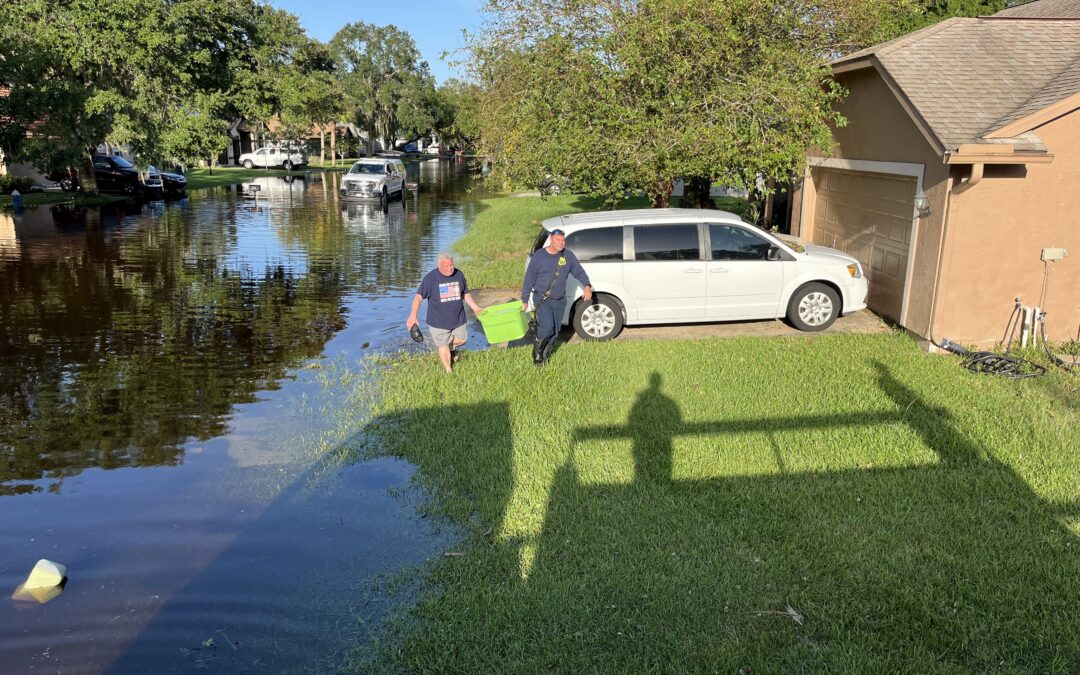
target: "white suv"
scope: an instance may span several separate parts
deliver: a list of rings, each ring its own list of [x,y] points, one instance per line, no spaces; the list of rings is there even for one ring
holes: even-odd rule
[[[294,149],[266,146],[252,153],[241,154],[237,161],[246,169],[257,168],[282,167],[287,170],[306,164],[307,160],[303,153]]]
[[[568,311],[562,323],[571,323],[578,335],[587,340],[608,340],[616,337],[625,325],[734,321],[787,317],[795,327],[809,332],[827,329],[838,316],[866,308],[868,285],[859,261],[840,251],[770,234],[742,221],[737,215],[724,211],[684,209],[648,209],[577,214],[545,220],[532,251],[547,245],[550,231],[561,228],[566,234],[566,247],[578,257],[594,286],[593,301],[585,303],[576,280],[568,278]]]
[[[343,177],[340,191],[341,197],[365,199],[374,198],[386,200],[395,195],[404,196],[406,171],[402,160],[387,158],[367,158],[356,161]]]

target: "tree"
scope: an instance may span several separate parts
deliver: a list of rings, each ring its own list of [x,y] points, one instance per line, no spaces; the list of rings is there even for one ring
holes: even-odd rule
[[[252,114],[254,119],[266,119],[279,109],[278,89],[273,84],[307,40],[294,16],[252,0],[113,0],[107,4],[82,0],[23,0],[0,4],[0,80],[11,89],[10,104],[19,108],[10,129],[3,130],[4,143],[45,170],[74,161],[80,163],[80,181],[87,192],[95,189],[89,156],[104,140],[128,145],[139,158],[149,160],[199,144],[216,124],[204,114],[208,99],[198,100],[200,95],[215,97],[217,114]],[[19,125],[34,132],[32,140],[15,142]],[[185,143],[178,138],[178,130],[186,128],[196,135]]]
[[[281,118],[286,132],[294,137],[299,138],[313,128],[319,129],[321,146],[325,127],[330,125],[332,137],[332,155],[336,147],[336,121],[344,111],[340,87],[334,77],[328,73],[321,71],[306,73],[297,68],[292,70],[282,82],[282,111]],[[321,147],[321,161],[325,161],[325,149]]]
[[[229,140],[227,134],[228,123],[222,118],[222,112],[226,106],[223,94],[218,92],[196,94],[192,104],[173,111],[170,117],[172,121],[171,127],[163,133],[161,144],[163,157],[171,161],[184,165],[206,159],[211,175],[215,158],[228,147]]]
[[[965,17],[988,16],[1000,11],[1010,4],[1018,4],[1005,0],[920,0],[914,10],[906,12],[900,18],[898,34],[909,32],[938,22],[945,19],[955,17]]]
[[[353,23],[343,27],[330,41],[330,47],[335,59],[339,79],[357,122],[367,133],[367,154],[372,154],[376,135],[393,145],[401,132],[419,135],[431,129],[433,122],[434,84],[426,62],[422,61],[414,41],[408,33],[393,26],[381,27],[364,23]]]
[[[758,176],[783,176],[801,167],[808,147],[829,148],[830,126],[844,123],[830,106],[844,92],[826,77],[829,58],[888,36],[908,0],[596,0],[589,2],[490,0],[488,24],[470,42],[472,73],[485,89],[480,114],[484,151],[494,160],[492,177],[517,185],[537,185],[549,174],[562,176],[575,188],[617,203],[629,192],[645,191],[657,207],[667,205],[674,180],[681,177],[748,188],[755,186]]]
[[[479,115],[480,102],[482,95],[479,85],[451,78],[446,81],[436,90],[435,129],[442,144],[466,147],[472,147],[479,141],[481,130]]]

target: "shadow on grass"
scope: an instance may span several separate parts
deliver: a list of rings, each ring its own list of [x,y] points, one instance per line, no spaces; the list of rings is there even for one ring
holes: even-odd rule
[[[478,535],[468,559],[445,560],[433,574],[436,597],[420,607],[425,629],[413,633],[387,658],[412,670],[733,671],[749,666],[765,673],[798,669],[868,672],[880,670],[998,670],[1028,672],[1076,672],[1080,667],[1080,542],[1058,519],[1080,515],[1076,504],[1054,506],[1041,499],[1018,474],[955,429],[948,411],[934,407],[877,362],[877,385],[893,405],[871,414],[723,419],[705,423],[687,423],[656,372],[636,399],[625,426],[585,425],[572,431],[566,462],[552,470],[537,537],[502,536],[531,515],[513,502],[517,484],[538,480],[515,455],[512,439],[525,439],[530,430],[498,428],[513,421],[505,407],[419,409],[376,421],[375,428],[392,448],[418,461],[422,472],[440,486],[450,514],[495,523],[493,543]],[[802,452],[791,432],[834,434],[837,443],[850,443],[856,466],[789,471]],[[774,454],[767,470],[740,475],[723,455],[739,453],[742,434],[767,434]],[[907,457],[884,469],[857,460],[897,434],[915,434],[928,451],[925,457]],[[631,468],[621,480],[608,480],[613,456],[603,448],[630,440]],[[408,452],[412,439],[428,437],[434,428],[446,444],[436,452]],[[719,465],[718,477],[678,478],[679,468]],[[688,450],[679,439],[703,435],[715,438],[715,446]]]

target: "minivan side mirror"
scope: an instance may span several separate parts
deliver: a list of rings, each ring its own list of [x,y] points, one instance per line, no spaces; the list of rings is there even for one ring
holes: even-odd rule
[[[770,261],[777,261],[782,260],[781,249],[777,246],[771,245],[768,250],[766,259]]]

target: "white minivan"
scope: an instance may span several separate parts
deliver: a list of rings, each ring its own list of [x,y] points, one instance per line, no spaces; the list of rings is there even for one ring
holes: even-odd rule
[[[546,219],[531,251],[547,246],[550,230],[561,229],[566,233],[566,247],[576,255],[589,276],[594,290],[592,302],[584,303],[580,286],[573,278],[568,279],[566,324],[571,324],[582,339],[600,341],[615,338],[625,325],[664,324],[786,318],[797,328],[806,331],[824,331],[838,316],[866,308],[868,285],[859,261],[840,251],[774,235],[746,223],[735,214],[716,210],[676,209],[645,209],[577,214]]]

